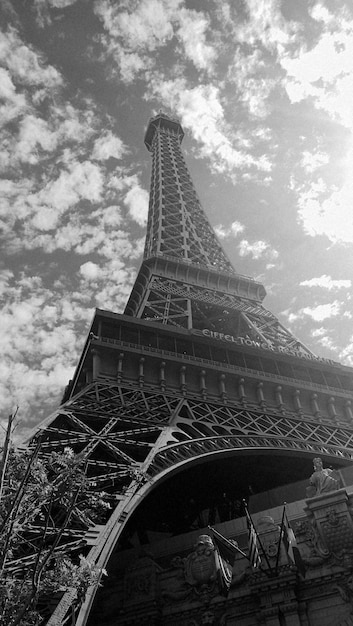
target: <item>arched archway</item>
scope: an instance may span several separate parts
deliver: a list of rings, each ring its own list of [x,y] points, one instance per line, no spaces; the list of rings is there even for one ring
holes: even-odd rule
[[[150,465],[152,475],[146,473],[144,482],[137,487],[125,507],[125,516],[121,513],[112,529],[98,560],[99,565],[110,569],[110,584],[124,574],[124,570],[140,549],[153,550],[160,540],[166,543],[170,539],[190,532],[204,529],[208,523],[216,524],[244,514],[236,505],[245,497],[253,511],[267,509],[288,502],[305,498],[305,486],[312,471],[312,458],[319,455],[324,459],[324,465],[338,469],[347,464],[347,459],[334,451],[324,450],[318,445],[309,450],[304,445],[295,449],[289,444],[266,446],[263,439],[257,446],[235,445],[221,448],[224,437],[214,437],[184,442],[167,447],[159,452],[165,466],[157,471],[157,462],[154,458]],[[77,623],[92,625],[104,609],[104,592],[99,591],[95,603],[92,599],[81,612],[81,621]]]

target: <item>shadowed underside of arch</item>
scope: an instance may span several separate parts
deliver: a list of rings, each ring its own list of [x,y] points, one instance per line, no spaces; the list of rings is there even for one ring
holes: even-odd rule
[[[171,476],[193,465],[228,456],[271,453],[287,456],[309,457],[320,456],[337,466],[347,465],[353,458],[353,433],[351,429],[311,421],[292,415],[283,416],[243,407],[239,405],[183,398],[176,394],[132,388],[128,386],[96,381],[61,407],[47,422],[42,447],[45,452],[67,444],[87,458],[92,489],[110,488],[114,492],[118,504],[89,554],[89,559],[104,568],[122,533],[138,506],[150,493]],[[48,625],[58,625],[73,601],[68,591]],[[77,624],[85,625],[96,593],[92,590],[79,612]]]

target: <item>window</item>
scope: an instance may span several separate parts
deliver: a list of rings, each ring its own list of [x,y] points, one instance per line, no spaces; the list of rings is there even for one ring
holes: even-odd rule
[[[227,357],[227,353],[225,349],[223,349],[212,346],[211,349],[211,359],[215,361],[223,363],[227,363],[228,362]]]
[[[184,340],[178,339],[176,339],[177,352],[181,354],[186,354],[191,355],[193,354],[192,347],[192,343]]]
[[[128,342],[130,343],[137,344],[139,343],[138,334],[138,330],[124,327],[122,327],[121,332],[121,337],[122,341]]]
[[[293,370],[290,364],[284,362],[278,361],[278,363],[277,364],[280,375],[288,377],[294,378]]]
[[[241,367],[245,367],[245,364],[244,355],[238,352],[229,349],[228,353],[229,363],[233,365]]]
[[[174,337],[170,337],[166,335],[160,335],[158,338],[158,345],[159,349],[164,350],[166,350],[172,352],[176,352],[175,344],[175,340]]]
[[[141,330],[140,337],[140,341],[141,345],[142,345],[150,347],[157,347],[157,336],[156,332],[142,331]]]

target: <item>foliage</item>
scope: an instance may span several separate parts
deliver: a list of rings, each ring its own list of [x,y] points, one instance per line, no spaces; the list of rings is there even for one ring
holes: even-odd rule
[[[45,623],[45,598],[51,598],[74,586],[79,602],[83,599],[87,588],[98,580],[103,573],[78,553],[84,549],[85,543],[82,538],[88,527],[101,521],[109,507],[106,500],[106,494],[92,491],[92,486],[86,476],[85,461],[68,447],[61,452],[52,452],[46,456],[40,453],[40,443],[31,451],[17,449],[4,443],[1,462],[2,476],[0,506],[0,624],[5,626],[35,626]]]

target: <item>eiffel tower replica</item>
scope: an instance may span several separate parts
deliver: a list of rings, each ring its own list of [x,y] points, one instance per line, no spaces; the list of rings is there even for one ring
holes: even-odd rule
[[[206,217],[187,168],[181,148],[184,133],[179,121],[161,112],[149,121],[144,142],[153,159],[147,232],[142,264],[123,314],[97,309],[73,379],[58,410],[38,426],[31,443],[41,436],[44,453],[69,446],[85,457],[93,489],[110,491],[116,504],[106,524],[97,529],[88,558],[100,567],[110,568],[120,549],[130,542],[145,543],[149,531],[174,536],[193,529],[201,508],[210,509],[210,490],[213,498],[233,490],[238,498],[247,497],[254,491],[261,492],[309,478],[314,456],[338,469],[349,465],[353,457],[352,369],[317,356],[291,334],[263,304],[266,291],[261,283],[236,271],[220,245]],[[47,623],[51,626],[66,624],[119,623],[99,621],[99,596],[94,589],[81,606],[76,605],[75,592],[66,592]],[[139,623],[139,612],[126,623],[120,615],[119,625]],[[215,504],[216,520],[222,520],[220,500]],[[155,624],[152,607],[144,623]]]

